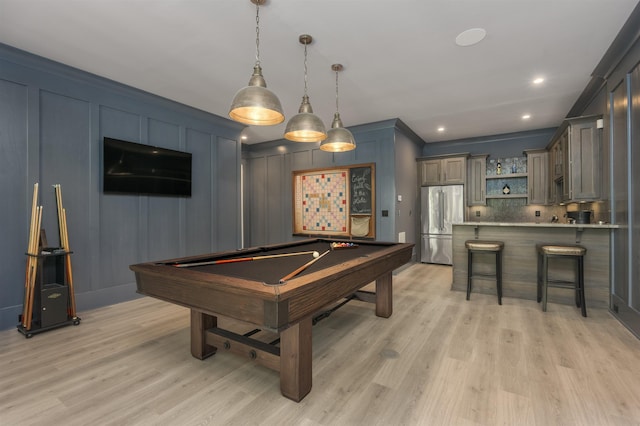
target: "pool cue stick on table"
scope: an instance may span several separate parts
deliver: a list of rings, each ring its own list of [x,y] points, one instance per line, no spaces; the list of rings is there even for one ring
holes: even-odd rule
[[[305,251],[303,252],[298,252],[268,255],[250,257],[238,258],[223,259],[212,261],[178,264],[174,264],[173,266],[181,268],[186,268],[190,267],[210,265],[230,263],[249,261],[268,259],[274,258],[294,256],[301,255],[312,254],[316,259],[320,254],[316,251]]]
[[[321,255],[313,259],[300,267],[279,280],[281,284],[294,277],[303,271],[317,261],[330,252],[332,250],[327,250]]]

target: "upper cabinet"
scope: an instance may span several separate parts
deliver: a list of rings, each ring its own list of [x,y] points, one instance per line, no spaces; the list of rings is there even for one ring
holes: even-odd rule
[[[567,152],[567,141],[568,129],[565,130],[553,143],[549,150],[550,170],[551,179],[555,180],[564,176],[564,168],[568,161],[565,157]]]
[[[485,190],[486,182],[486,163],[487,155],[478,155],[476,156],[471,156],[468,161],[467,203],[470,206],[486,205],[486,194]]]
[[[466,175],[466,156],[452,156],[454,157],[434,158],[420,160],[419,164],[420,170],[420,181],[422,186],[435,185],[458,184],[464,184]]]
[[[587,116],[568,119],[563,123],[558,137],[552,141],[549,147],[550,154],[549,159],[551,183],[550,188],[552,202],[560,203],[601,200],[602,194],[602,123],[601,116]]]
[[[527,150],[525,153],[527,157],[528,179],[527,185],[528,195],[528,204],[539,204],[543,205],[549,203],[549,175],[548,170],[549,158],[548,160],[549,153],[545,150]]]

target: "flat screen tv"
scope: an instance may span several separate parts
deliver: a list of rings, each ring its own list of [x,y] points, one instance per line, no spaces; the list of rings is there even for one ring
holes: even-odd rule
[[[191,196],[192,158],[192,153],[178,151],[104,137],[103,142],[103,192],[108,193],[120,193],[149,194],[177,196]]]

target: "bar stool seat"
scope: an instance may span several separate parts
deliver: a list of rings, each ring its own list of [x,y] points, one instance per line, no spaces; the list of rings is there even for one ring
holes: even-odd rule
[[[468,266],[467,289],[467,293],[466,300],[470,300],[470,295],[472,287],[472,280],[477,277],[487,277],[496,279],[496,283],[498,299],[499,304],[502,305],[502,253],[504,246],[504,242],[500,241],[476,240],[466,240],[465,245],[468,251]],[[473,253],[481,253],[484,252],[495,253],[496,259],[495,274],[473,273]]]
[[[577,307],[581,308],[581,313],[583,317],[587,316],[586,309],[584,285],[584,257],[587,249],[579,245],[549,244],[537,244],[536,248],[538,255],[537,282],[537,301],[542,303],[542,311],[546,312],[548,296],[547,295],[549,287],[573,289],[575,293],[575,302]],[[575,275],[574,280],[549,279],[549,270],[548,260],[551,258],[566,258],[575,260]]]

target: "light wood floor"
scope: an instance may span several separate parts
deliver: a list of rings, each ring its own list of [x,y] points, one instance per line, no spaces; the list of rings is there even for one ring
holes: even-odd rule
[[[640,342],[603,309],[589,309],[589,318],[582,318],[575,307],[551,303],[544,314],[536,302],[505,298],[501,307],[494,296],[475,294],[466,302],[464,293],[451,291],[451,267],[417,264],[394,276],[394,313],[390,319],[375,318],[372,305],[353,301],[313,328],[313,389],[300,404],[280,396],[278,373],[223,352],[203,361],[192,358],[189,351],[188,309],[149,298],[145,298],[79,314],[83,323],[43,333],[27,339],[15,330],[0,331],[0,425],[33,425],[443,425],[640,425]]]

